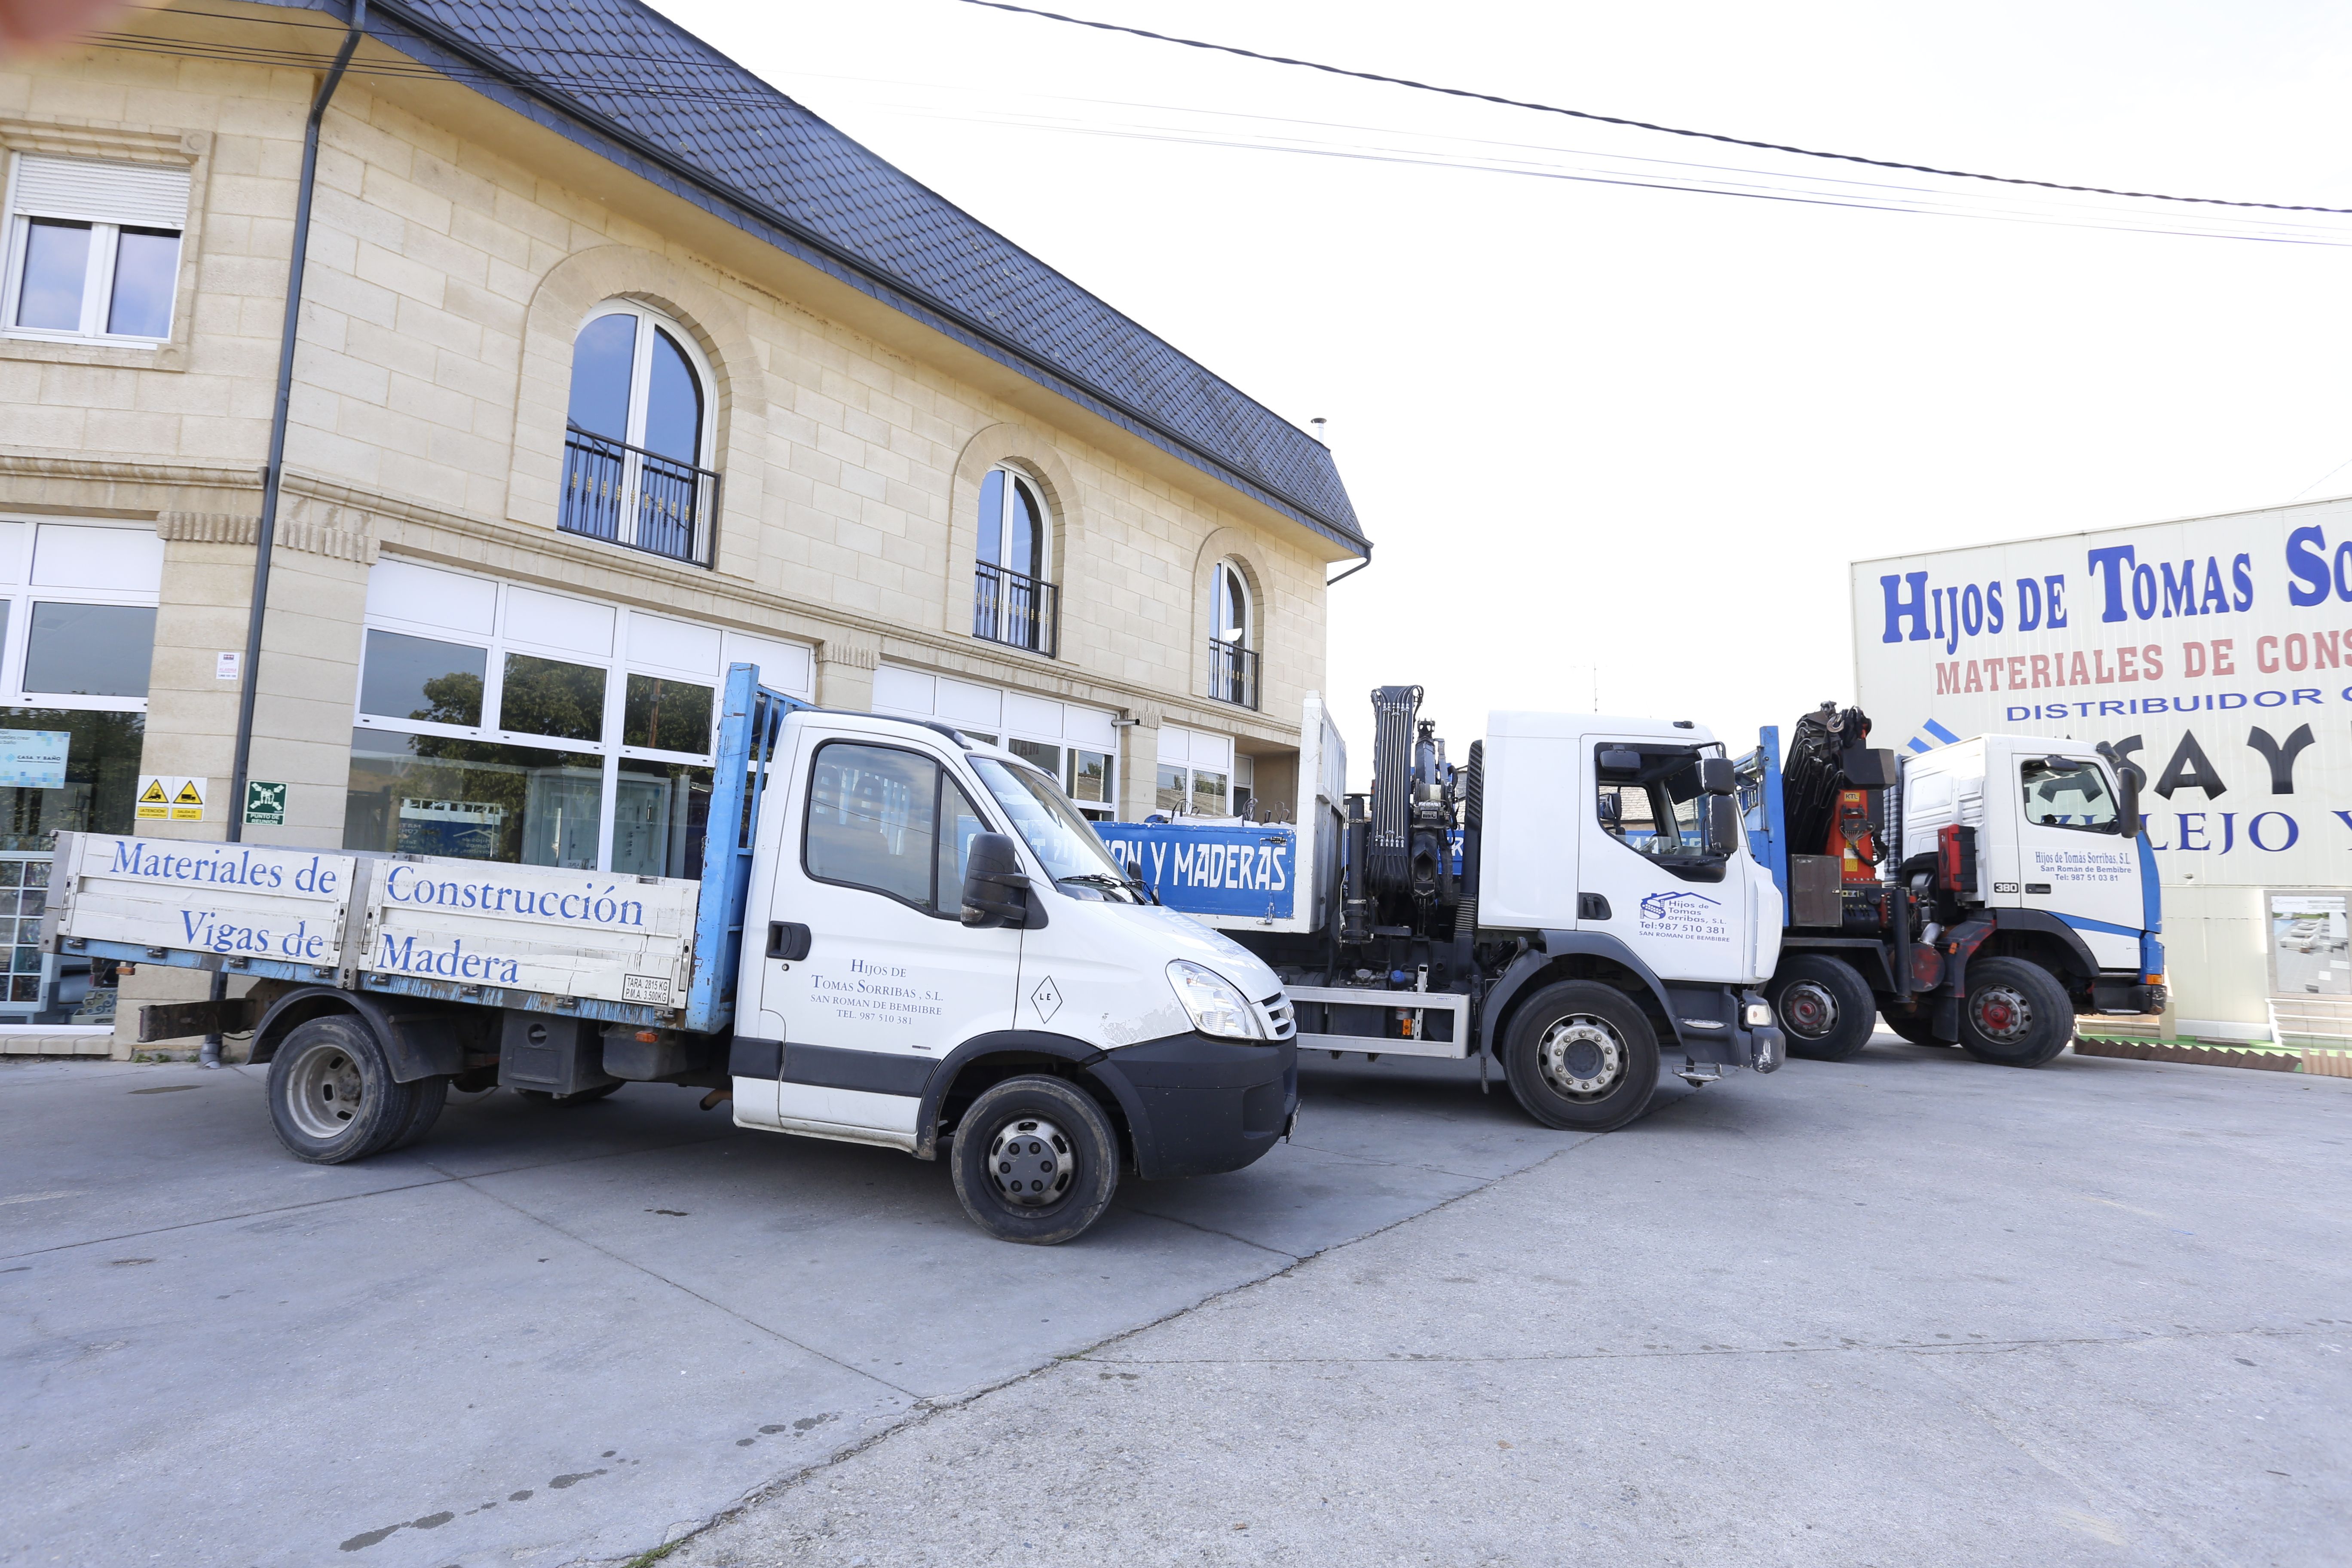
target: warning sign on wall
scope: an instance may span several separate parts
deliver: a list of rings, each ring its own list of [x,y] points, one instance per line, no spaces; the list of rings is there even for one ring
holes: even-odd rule
[[[199,822],[204,820],[207,779],[173,775],[141,775],[135,800],[134,818],[142,821],[182,821]]]

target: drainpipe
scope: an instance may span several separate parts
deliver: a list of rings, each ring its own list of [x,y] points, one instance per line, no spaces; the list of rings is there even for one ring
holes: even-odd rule
[[[240,668],[240,690],[228,807],[227,841],[241,842],[257,690],[257,677],[278,513],[281,496],[294,359],[310,226],[320,132],[324,114],[364,31],[367,0],[352,0],[349,30],[314,98],[306,123],[267,462],[265,472],[247,630]],[[221,1067],[222,1035],[216,1031],[206,1035],[199,1058],[202,1068]],[[209,994],[215,1003],[226,998],[226,971],[215,971]]]

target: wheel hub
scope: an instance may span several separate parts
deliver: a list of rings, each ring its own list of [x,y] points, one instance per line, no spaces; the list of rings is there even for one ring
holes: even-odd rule
[[[1056,1124],[1041,1117],[1024,1116],[1007,1122],[991,1139],[988,1159],[989,1177],[1006,1202],[1021,1207],[1045,1207],[1056,1202],[1068,1191],[1076,1171],[1072,1142]]]
[[[2022,1037],[2033,1026],[2031,1005],[2020,991],[2006,985],[1995,985],[1978,994],[1970,1002],[1973,1020],[1979,1033],[1989,1039],[2005,1043]]]
[[[1812,981],[1801,981],[1788,989],[1781,998],[1779,1010],[1781,1020],[1792,1033],[1808,1039],[1820,1039],[1832,1033],[1838,1024],[1839,1011],[1836,1000],[1825,986]]]
[[[330,1140],[341,1135],[362,1110],[362,1079],[357,1062],[341,1047],[323,1044],[306,1051],[291,1068],[289,1107],[302,1132],[315,1139]]]
[[[1547,1029],[1538,1045],[1538,1057],[1543,1077],[1555,1091],[1572,1098],[1588,1099],[1606,1092],[1622,1077],[1628,1054],[1615,1030],[1603,1020],[1588,1015],[1574,1015],[1556,1022]]]

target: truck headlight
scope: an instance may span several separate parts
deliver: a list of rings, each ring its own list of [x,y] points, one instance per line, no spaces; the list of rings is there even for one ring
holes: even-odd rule
[[[1769,1005],[1765,1003],[1749,1003],[1745,1007],[1745,1022],[1750,1028],[1770,1026],[1773,1023],[1773,1016]]]
[[[1197,963],[1178,959],[1167,965],[1168,981],[1198,1032],[1214,1037],[1252,1040],[1264,1038],[1255,1009],[1242,991],[1213,971]]]

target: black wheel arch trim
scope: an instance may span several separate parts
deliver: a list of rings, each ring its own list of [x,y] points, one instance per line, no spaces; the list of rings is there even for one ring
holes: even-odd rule
[[[251,1063],[259,1064],[272,1060],[285,1035],[311,1018],[339,1012],[360,1017],[383,1049],[395,1083],[464,1071],[466,1052],[457,1017],[444,1011],[394,1011],[383,998],[330,986],[303,986],[277,997],[256,1026]]]
[[[1084,1068],[1105,1059],[1110,1054],[1102,1047],[1076,1038],[1044,1031],[1013,1029],[992,1031],[970,1038],[933,1062],[920,1093],[917,1120],[916,1158],[934,1161],[938,1156],[938,1124],[942,1102],[964,1068],[982,1057],[1001,1053],[1018,1053],[1040,1056]],[[1103,1087],[1117,1099],[1133,1137],[1147,1138],[1146,1121],[1128,1087],[1107,1075],[1088,1075],[1091,1081]]]
[[[1661,981],[1622,939],[1609,933],[1548,930],[1541,932],[1539,944],[1519,953],[1507,967],[1503,974],[1488,985],[1480,1016],[1480,1037],[1485,1050],[1500,1059],[1497,1026],[1507,1008],[1527,984],[1560,957],[1580,954],[1604,958],[1627,969],[1644,984],[1661,1016],[1666,1018],[1675,1037],[1672,1043],[1679,1044],[1680,1030],[1673,1030],[1673,1006]]]
[[[2078,931],[2053,914],[2042,910],[2001,908],[1991,911],[1995,929],[2002,931],[2021,931],[2055,938],[2070,955],[2079,969],[2079,978],[2094,982],[2102,973],[2102,967]]]

